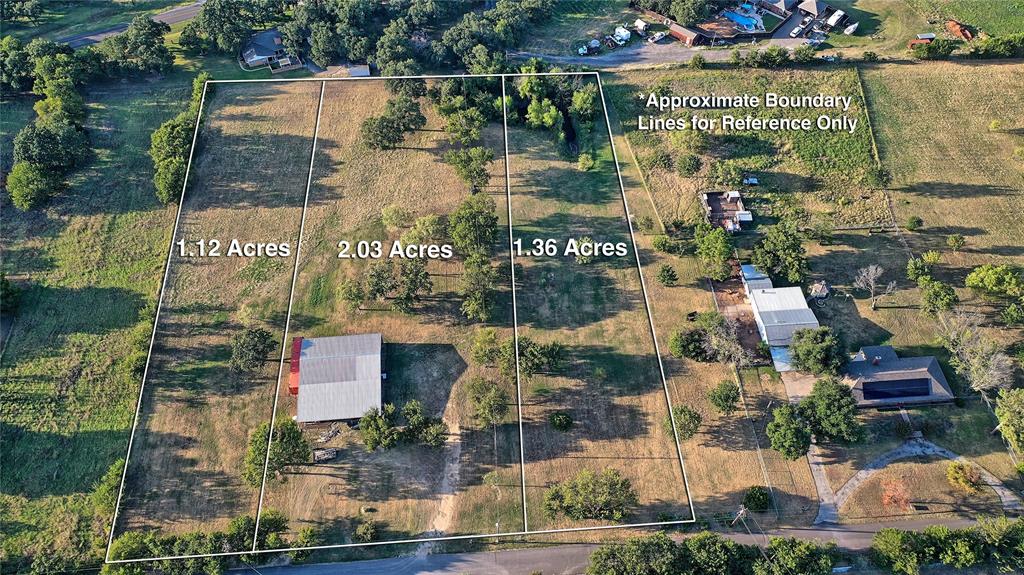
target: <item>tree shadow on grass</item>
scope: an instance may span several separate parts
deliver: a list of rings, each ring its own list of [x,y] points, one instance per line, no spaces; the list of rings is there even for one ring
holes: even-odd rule
[[[962,199],[994,197],[1019,194],[1021,190],[1016,190],[1008,186],[980,184],[971,184],[956,182],[944,182],[933,181],[929,182],[919,182],[912,185],[895,188],[896,191],[915,195],[927,198],[942,199]]]

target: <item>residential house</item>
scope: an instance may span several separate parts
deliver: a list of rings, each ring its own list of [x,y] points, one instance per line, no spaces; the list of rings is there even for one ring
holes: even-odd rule
[[[953,394],[937,359],[931,356],[908,357],[900,358],[891,346],[870,346],[862,348],[847,365],[848,380],[858,405],[866,407],[941,402],[952,401]]]

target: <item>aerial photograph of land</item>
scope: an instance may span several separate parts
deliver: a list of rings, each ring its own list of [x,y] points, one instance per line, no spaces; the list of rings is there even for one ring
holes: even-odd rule
[[[0,572],[14,574],[219,575],[230,570],[268,574],[925,575],[1024,573],[1024,0],[2,0],[0,4]]]

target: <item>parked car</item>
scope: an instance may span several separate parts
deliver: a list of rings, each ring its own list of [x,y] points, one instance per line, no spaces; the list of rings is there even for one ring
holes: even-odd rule
[[[791,31],[790,36],[792,38],[796,38],[800,36],[804,31],[806,27],[802,24],[796,27]]]
[[[667,36],[665,32],[658,32],[648,37],[648,42],[653,44],[658,42]]]

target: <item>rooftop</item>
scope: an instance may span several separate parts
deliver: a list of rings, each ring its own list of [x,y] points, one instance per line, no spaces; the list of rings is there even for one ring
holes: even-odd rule
[[[301,344],[297,420],[301,422],[329,421],[359,418],[369,410],[381,406],[382,360],[382,338],[380,334],[362,334],[358,335],[303,339]]]

